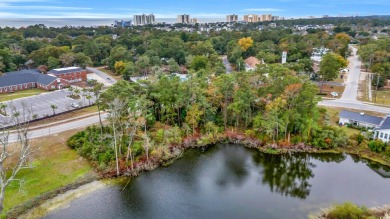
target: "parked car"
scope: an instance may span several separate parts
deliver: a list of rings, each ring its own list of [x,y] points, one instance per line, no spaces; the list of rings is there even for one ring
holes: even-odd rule
[[[334,97],[338,97],[338,93],[336,92],[331,92],[331,95]]]
[[[80,106],[76,103],[72,103],[71,106],[74,108],[78,108]]]

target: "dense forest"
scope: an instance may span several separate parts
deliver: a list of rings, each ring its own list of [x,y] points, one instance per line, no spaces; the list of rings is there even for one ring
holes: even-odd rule
[[[68,140],[68,145],[95,163],[102,170],[116,170],[116,174],[131,174],[150,165],[166,161],[178,156],[184,148],[209,145],[220,141],[240,142],[255,147],[264,147],[272,151],[278,147],[290,147],[326,149],[346,146],[349,138],[337,127],[328,126],[325,110],[317,107],[319,88],[309,78],[313,64],[310,58],[314,48],[325,47],[332,51],[323,57],[319,74],[323,80],[331,80],[338,76],[339,69],[348,64],[345,58],[349,55],[348,44],[351,39],[349,29],[339,25],[333,34],[322,30],[299,34],[288,28],[269,29],[261,31],[250,28],[238,31],[214,31],[207,33],[159,30],[151,27],[124,29],[107,27],[91,28],[86,27],[78,28],[67,27],[59,28],[47,28],[42,24],[19,29],[11,28],[0,29],[0,72],[7,72],[25,68],[38,68],[44,72],[48,69],[70,66],[105,66],[124,79],[104,91],[101,84],[96,83],[92,89],[100,111],[108,112],[108,120],[78,133]],[[265,63],[258,66],[256,70],[247,73],[243,67],[245,59],[252,56],[256,57]],[[363,61],[370,60],[370,67],[385,66],[387,61],[376,57],[367,59],[363,54]],[[227,74],[221,57],[226,55],[233,68],[233,73]],[[128,80],[130,76],[149,76],[148,80],[135,83]],[[287,64],[280,64],[282,51],[288,51]],[[365,39],[365,46],[376,45],[377,42]],[[171,73],[185,73],[185,80]],[[383,54],[382,50],[378,49],[378,54]]]

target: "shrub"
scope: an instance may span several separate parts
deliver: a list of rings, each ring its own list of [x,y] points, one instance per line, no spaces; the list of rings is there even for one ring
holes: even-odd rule
[[[369,142],[368,147],[369,147],[371,151],[379,153],[383,151],[385,151],[385,150],[387,146],[388,145],[380,140],[373,140]]]
[[[327,215],[326,218],[331,219],[360,219],[367,218],[372,215],[370,215],[370,213],[366,207],[360,207],[356,205],[349,202],[340,205],[336,205]]]
[[[303,142],[303,140],[301,136],[293,136],[291,140],[292,144],[294,144],[295,145]]]
[[[346,146],[348,142],[348,139],[346,133],[338,127],[327,126],[322,128],[322,130],[318,130],[314,133],[310,142],[313,146],[318,148],[323,149],[333,148]]]

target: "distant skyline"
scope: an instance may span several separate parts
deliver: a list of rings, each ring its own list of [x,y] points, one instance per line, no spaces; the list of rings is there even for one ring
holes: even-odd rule
[[[27,18],[101,18],[124,19],[132,19],[133,14],[154,13],[157,19],[174,18],[179,14],[190,14],[191,17],[202,18],[224,18],[229,14],[238,14],[241,21],[244,14],[271,14],[288,18],[293,18],[313,16],[320,17],[324,15],[336,16],[340,15],[347,16],[390,15],[390,0],[319,0],[315,1],[309,0],[276,0],[270,1],[248,0],[244,1],[230,0],[188,0],[184,1],[174,0],[150,0],[138,1],[118,0],[114,1],[100,0],[91,1],[81,0],[0,0],[0,18],[16,18],[20,19]]]

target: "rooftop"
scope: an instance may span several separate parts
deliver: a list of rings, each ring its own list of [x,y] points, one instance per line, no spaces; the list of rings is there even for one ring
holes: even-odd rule
[[[379,130],[390,129],[390,116],[388,116],[384,119],[383,120],[379,125],[379,129],[378,127]]]
[[[34,69],[35,70],[24,70],[12,72],[8,72],[6,73],[2,76],[0,76],[0,87],[4,87],[23,84],[29,83],[33,83],[33,82],[42,84],[47,85],[57,79],[57,77],[43,74],[39,73],[38,71]]]
[[[364,114],[364,113],[351,112],[351,111],[344,110],[342,111],[341,111],[339,116],[342,118],[345,118],[350,119],[359,122],[361,122],[376,125],[382,124],[381,123],[383,119],[382,117],[378,117]]]
[[[49,73],[54,74],[69,73],[73,72],[82,71],[83,69],[79,67],[68,67],[64,68],[59,68],[50,70]]]

